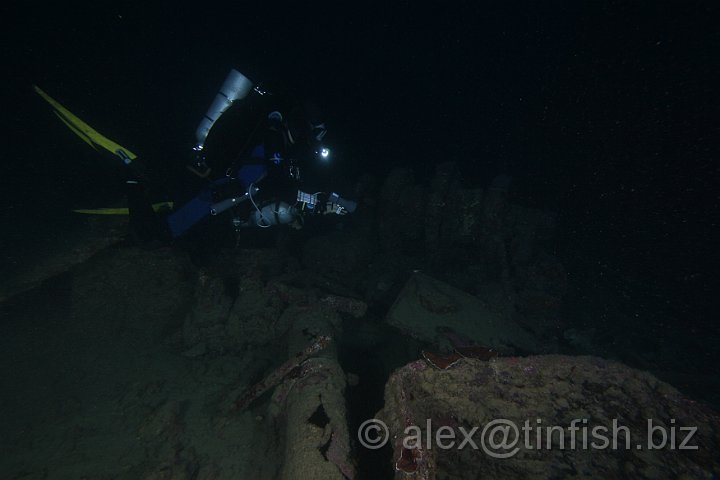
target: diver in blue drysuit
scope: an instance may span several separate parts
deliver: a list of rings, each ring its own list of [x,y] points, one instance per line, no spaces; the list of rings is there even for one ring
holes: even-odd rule
[[[236,231],[248,227],[269,227],[275,225],[288,225],[299,228],[307,215],[323,213],[343,214],[354,211],[356,204],[333,193],[305,192],[300,188],[302,184],[301,164],[311,159],[321,162],[329,160],[329,150],[323,143],[326,132],[325,124],[312,104],[300,104],[285,100],[254,85],[240,73],[232,70],[198,129],[192,160],[186,168],[203,184],[198,193],[159,221],[147,202],[140,201],[142,184],[135,179],[128,180],[131,227],[138,231],[135,236],[143,241],[158,235],[172,241],[181,236],[194,226],[210,216],[224,215],[226,211],[231,212],[231,221]]]

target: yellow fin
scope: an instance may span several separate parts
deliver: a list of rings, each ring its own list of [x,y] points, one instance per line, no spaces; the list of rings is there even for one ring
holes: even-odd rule
[[[36,93],[49,103],[55,110],[56,115],[77,135],[86,142],[93,146],[97,145],[112,153],[117,155],[117,151],[122,151],[131,161],[138,157],[132,152],[104,136],[95,130],[51,97],[36,85],[33,86]]]
[[[76,209],[72,211],[76,213],[98,215],[128,215],[130,210],[126,207],[119,207],[115,208],[111,207],[109,208],[87,209]],[[155,212],[162,210],[172,210],[174,206],[174,202],[170,201],[154,203],[152,207]]]
[[[56,111],[52,112],[72,131],[81,139],[94,149],[97,150],[97,147],[93,143],[91,139],[84,134],[73,125],[70,123]]]

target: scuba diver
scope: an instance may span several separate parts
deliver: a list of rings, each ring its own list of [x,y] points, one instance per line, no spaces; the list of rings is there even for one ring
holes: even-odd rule
[[[357,204],[332,192],[305,190],[304,170],[312,162],[328,162],[331,150],[323,143],[327,129],[312,102],[299,103],[269,92],[261,85],[256,85],[234,68],[228,75],[196,131],[191,160],[186,166],[199,188],[185,201],[174,203],[174,208],[169,212],[166,205],[153,205],[148,199],[149,180],[144,167],[133,153],[98,133],[37,87],[35,91],[53,106],[58,117],[79,136],[93,147],[100,146],[118,156],[126,166],[126,182],[131,235],[141,244],[173,242],[209,217],[226,218],[238,236],[248,227],[266,228],[279,225],[301,228],[306,217],[325,214],[345,215],[354,211]]]

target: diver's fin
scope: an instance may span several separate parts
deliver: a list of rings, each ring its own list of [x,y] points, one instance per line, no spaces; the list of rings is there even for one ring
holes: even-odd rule
[[[120,208],[109,208],[87,209],[76,209],[72,211],[76,213],[98,215],[129,215],[129,208],[118,207]],[[169,202],[162,202],[156,203],[152,205],[153,210],[156,212],[163,210],[172,210],[175,203],[167,201]]]
[[[125,163],[129,163],[137,157],[134,153],[102,135],[68,110],[38,87],[39,86],[33,85],[34,91],[50,104],[54,108],[54,112],[69,129],[84,141],[95,148],[99,146],[113,154],[119,156]]]
[[[94,149],[97,150],[97,147],[93,143],[91,139],[81,131],[77,129],[77,128],[56,111],[54,111],[55,115],[73,132],[80,138]]]

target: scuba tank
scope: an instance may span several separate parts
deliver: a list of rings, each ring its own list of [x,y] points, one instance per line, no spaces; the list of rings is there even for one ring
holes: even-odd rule
[[[289,224],[300,218],[299,210],[285,202],[276,201],[257,208],[251,215],[249,221],[249,226],[257,226],[265,228],[272,226]]]

